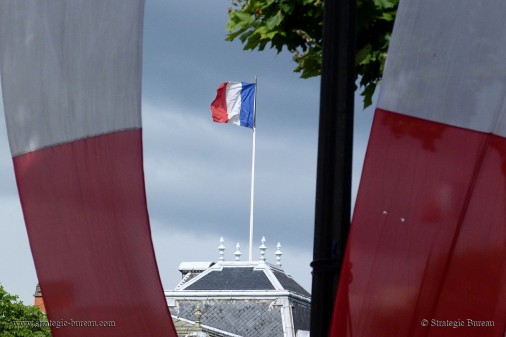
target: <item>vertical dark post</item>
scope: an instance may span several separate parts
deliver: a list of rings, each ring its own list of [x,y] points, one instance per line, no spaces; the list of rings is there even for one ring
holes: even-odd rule
[[[313,260],[312,265],[313,271],[311,318],[311,337],[324,337],[328,336],[336,292],[350,224],[352,159],[354,92],[355,22],[356,0],[326,0],[324,6],[323,51],[323,64],[321,82],[319,135],[316,192],[315,227]]]

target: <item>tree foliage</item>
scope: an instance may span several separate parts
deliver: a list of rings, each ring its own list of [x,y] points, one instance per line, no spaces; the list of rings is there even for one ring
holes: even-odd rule
[[[0,284],[0,332],[2,337],[51,337],[50,327],[46,326],[37,326],[37,322],[48,322],[45,316],[36,306],[26,306],[14,295],[10,295]],[[34,322],[33,326],[26,325],[25,327],[18,322]]]
[[[323,10],[323,0],[232,0],[227,26],[228,34],[226,39],[230,41],[238,39],[242,42],[245,50],[263,50],[267,47],[276,49],[279,54],[284,48],[293,54],[293,59],[297,65],[293,71],[300,73],[301,78],[306,78],[321,75]],[[357,47],[355,59],[355,68],[357,77],[360,81],[361,94],[364,98],[364,107],[370,105],[374,91],[381,78],[394,19],[397,11],[398,0],[357,0]]]

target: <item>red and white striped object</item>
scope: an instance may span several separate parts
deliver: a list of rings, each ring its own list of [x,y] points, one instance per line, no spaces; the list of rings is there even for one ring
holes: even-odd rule
[[[476,336],[503,337],[506,330],[506,58],[506,3],[498,0],[482,1],[455,0],[437,1],[401,0],[390,47],[359,190],[331,328],[331,336],[375,337],[436,336]]]
[[[0,67],[6,120],[18,187],[32,252],[49,320],[59,322],[60,328],[52,328],[53,336],[133,336],[176,336],[165,300],[152,245],[146,202],[142,161],[142,142],[140,109],[143,0],[25,0],[5,0],[0,2]],[[97,322],[98,326],[78,325],[78,321]],[[102,321],[114,322],[114,327],[100,327]]]

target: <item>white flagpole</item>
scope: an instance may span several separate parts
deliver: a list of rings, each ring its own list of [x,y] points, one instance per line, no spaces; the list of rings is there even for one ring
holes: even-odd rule
[[[252,162],[251,185],[250,208],[250,222],[249,245],[249,260],[251,263],[252,259],[253,235],[253,220],[254,198],[254,187],[255,165],[256,131],[256,106],[257,84],[257,77],[255,74],[254,81],[255,85],[254,104],[254,118],[253,129]]]

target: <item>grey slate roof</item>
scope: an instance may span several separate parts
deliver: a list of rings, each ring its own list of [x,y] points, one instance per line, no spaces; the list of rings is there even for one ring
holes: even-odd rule
[[[264,271],[260,270],[256,270],[252,267],[249,268],[245,267],[239,267],[237,268],[225,268],[222,270],[211,271],[206,276],[201,278],[195,282],[186,287],[185,290],[276,290],[267,277]]]
[[[197,303],[200,303],[202,314],[202,324],[239,335],[244,336],[269,337],[278,337],[283,336],[283,328],[281,322],[281,316],[280,307],[271,307],[272,300],[247,301],[227,300],[210,299],[205,301],[185,300],[178,301],[178,316],[188,319],[194,319]],[[175,315],[176,311],[171,314]]]
[[[272,270],[273,273],[284,289],[287,290],[291,291],[295,293],[309,297],[310,297],[310,294],[292,278],[283,272],[278,271],[276,270]]]
[[[176,290],[185,291],[269,291],[274,290],[283,291],[283,290],[300,295],[309,299],[311,295],[291,277],[282,270],[277,267],[261,261],[254,262],[219,262],[213,265],[205,271],[197,274],[193,273],[186,274],[182,281],[177,285]],[[191,278],[187,276],[191,274]]]
[[[186,336],[197,331],[201,331],[205,333],[207,337],[242,337],[239,335],[235,334],[212,327],[202,324],[198,328],[194,321],[195,317],[192,319],[187,319],[180,316],[179,317],[172,315],[172,319],[178,336]]]
[[[300,303],[294,301],[290,304],[292,305],[292,309],[293,319],[295,331],[300,330],[304,330],[309,331],[310,329],[310,308],[308,305],[304,305]]]
[[[279,337],[284,336],[284,329],[293,331],[286,336],[295,336],[298,332],[309,331],[310,313],[310,294],[291,277],[278,267],[262,261],[244,262],[230,261],[221,261],[200,273],[187,272],[174,291],[166,292],[167,301],[172,315],[183,319],[194,320],[197,303],[202,311],[201,324],[229,333],[246,337]]]

